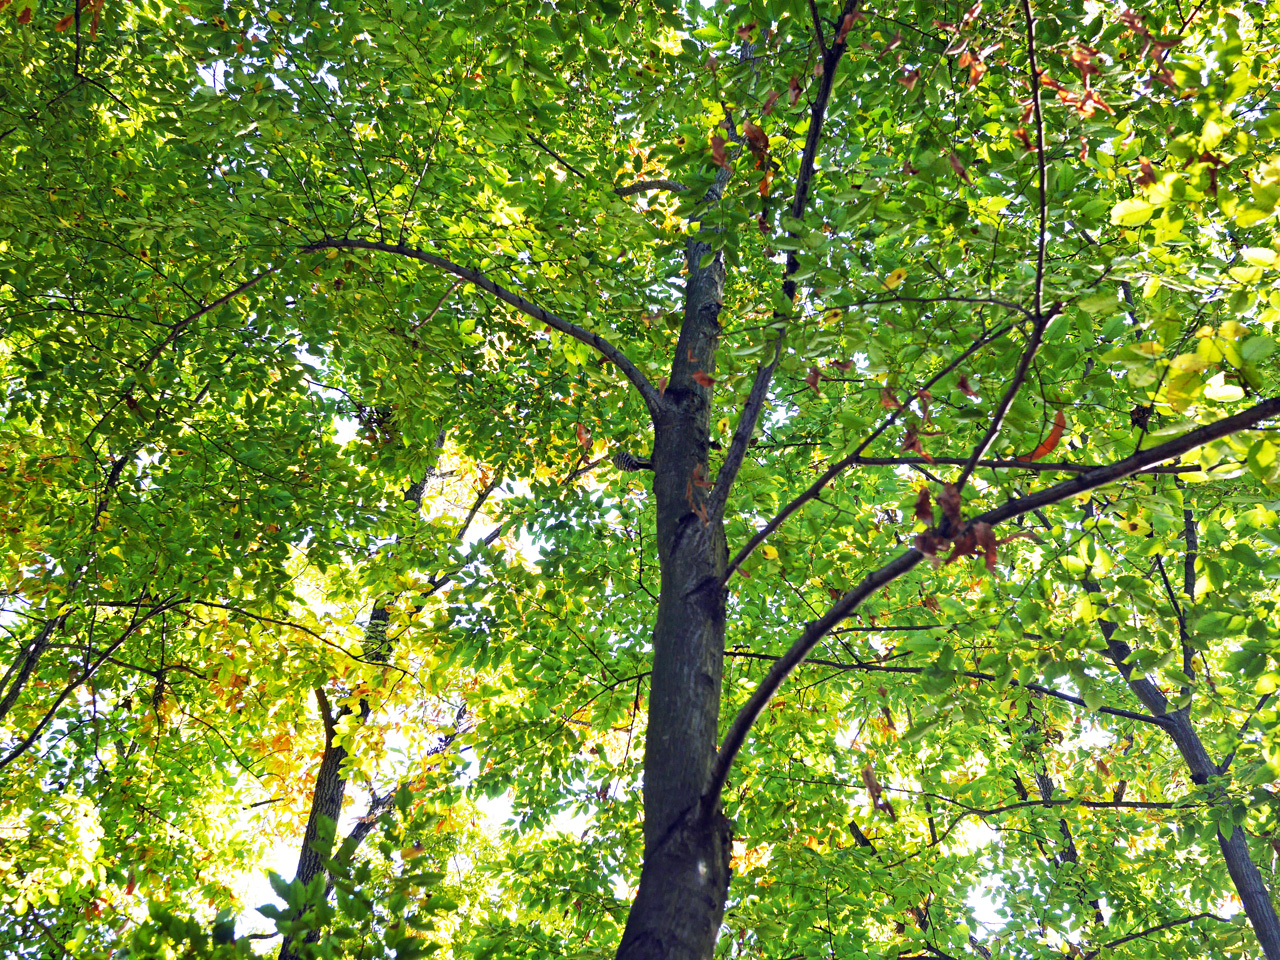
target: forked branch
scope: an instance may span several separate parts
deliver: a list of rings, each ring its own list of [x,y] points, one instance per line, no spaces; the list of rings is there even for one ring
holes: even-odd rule
[[[775,693],[824,636],[859,607],[864,600],[917,566],[925,555],[912,547],[870,574],[836,601],[822,617],[812,622],[772,668],[730,725],[712,768],[704,795],[704,802],[717,801],[730,769],[750,730]],[[1280,416],[1280,396],[1259,403],[1238,414],[1198,428],[1182,436],[1023,497],[1017,498],[968,520],[966,529],[983,522],[992,526],[1117,481],[1145,469],[1186,454],[1216,440],[1253,427],[1266,420]],[[952,538],[964,531],[952,531]]]
[[[814,29],[823,60],[822,81],[810,112],[810,121],[789,214],[795,220],[803,220],[814,175],[816,158],[839,63],[847,48],[847,39],[843,35],[828,49],[822,37],[821,20],[814,5]],[[786,324],[779,326],[771,361],[757,369],[751,390],[709,500],[712,513],[720,514],[746,455],[750,441],[760,417],[774,372],[781,357]],[[794,278],[800,267],[795,251],[788,251],[782,289],[789,302],[794,302],[798,285]],[[851,16],[856,8],[856,0],[846,0],[840,18]],[[796,233],[792,230],[788,235],[795,239]]]

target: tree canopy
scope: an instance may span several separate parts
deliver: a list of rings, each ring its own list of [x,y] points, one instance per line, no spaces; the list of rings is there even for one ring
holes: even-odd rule
[[[15,957],[326,957],[913,958],[1280,957],[1274,888],[1280,853],[1280,371],[1274,334],[1280,313],[1278,4],[1159,0],[1137,9],[1075,0],[815,2],[280,0],[0,2],[0,889],[2,950]],[[248,899],[272,866],[273,905]]]

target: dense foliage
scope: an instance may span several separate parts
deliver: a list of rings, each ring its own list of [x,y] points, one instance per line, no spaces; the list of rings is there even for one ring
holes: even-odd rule
[[[0,0],[0,918],[0,949],[10,956],[562,957],[845,957],[1280,957],[1280,928],[1270,896],[1280,847],[1280,485],[1278,5],[1159,0],[1137,10],[1072,0],[1007,3],[595,0],[580,3],[369,0],[86,1],[75,7]],[[250,899],[274,866],[275,906]]]

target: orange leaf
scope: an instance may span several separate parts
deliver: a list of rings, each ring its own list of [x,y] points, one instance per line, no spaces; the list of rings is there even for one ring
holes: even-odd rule
[[[695,466],[693,473],[693,481],[696,486],[705,489],[709,489],[714,487],[714,483],[707,479],[705,468],[701,463]]]
[[[1064,433],[1066,424],[1063,410],[1058,410],[1055,415],[1053,426],[1048,435],[1034,450],[1029,456],[1018,456],[1019,461],[1036,461],[1046,456],[1057,447]]]
[[[713,386],[716,380],[699,369],[691,374],[695,382],[704,387],[709,388]]]
[[[883,408],[891,410],[901,409],[902,405],[893,392],[887,388],[882,388],[880,401]]]
[[[55,32],[63,32],[74,22],[75,14],[73,13],[65,16],[55,24],[54,28]]]
[[[771,187],[771,183],[774,177],[774,172],[771,170],[767,170],[764,175],[759,184],[759,192],[760,196],[765,197],[769,196]]]
[[[592,446],[591,432],[581,424],[577,424],[575,432],[578,440],[584,448],[588,449]]]

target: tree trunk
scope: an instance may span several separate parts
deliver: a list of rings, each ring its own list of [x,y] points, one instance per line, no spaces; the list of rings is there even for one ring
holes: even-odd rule
[[[1153,683],[1144,677],[1135,677],[1127,661],[1131,651],[1127,644],[1114,638],[1115,625],[1105,620],[1097,620],[1107,642],[1110,656],[1133,691],[1154,716],[1163,718],[1165,730],[1184,759],[1193,782],[1203,785],[1222,772],[1209,756],[1185,709],[1168,712],[1168,700]],[[1280,960],[1280,920],[1260,871],[1251,858],[1243,829],[1236,827],[1228,838],[1219,830],[1218,841],[1231,878],[1267,960]],[[1226,799],[1224,787],[1214,792],[1215,798]],[[1096,593],[1098,586],[1086,581],[1085,588]]]
[[[695,241],[689,245],[684,320],[668,386],[656,413],[653,462],[661,588],[653,641],[653,664],[644,761],[644,862],[639,889],[617,955],[622,960],[703,960],[712,956],[727,896],[731,831],[716,799],[701,802],[716,749],[724,646],[726,591],[721,584],[728,559],[722,519],[708,508],[711,389],[706,378],[714,374],[725,273],[721,257],[699,270],[700,260],[711,248]]]

